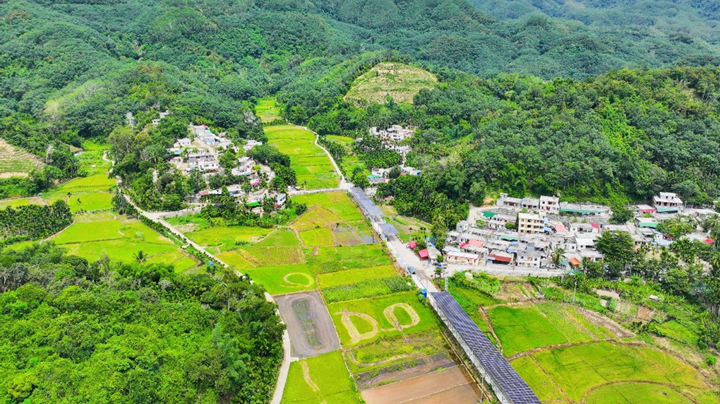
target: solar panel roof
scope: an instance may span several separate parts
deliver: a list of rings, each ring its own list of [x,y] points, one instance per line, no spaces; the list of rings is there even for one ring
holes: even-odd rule
[[[357,187],[352,187],[350,191],[353,197],[360,206],[364,213],[369,216],[374,216],[383,217],[384,215],[380,210],[374,203],[365,193],[361,188]]]
[[[387,236],[394,235],[399,235],[399,234],[398,230],[394,227],[394,225],[388,223],[384,223],[379,225],[381,232]]]
[[[481,363],[494,382],[493,386],[501,391],[495,394],[501,393],[511,400],[512,404],[540,404],[541,402],[527,384],[511,366],[469,316],[448,292],[431,293],[431,297],[436,301],[438,307],[458,333],[460,337],[471,350],[474,355]]]

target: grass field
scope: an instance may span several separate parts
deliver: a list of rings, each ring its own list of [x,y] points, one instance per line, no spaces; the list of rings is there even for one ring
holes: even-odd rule
[[[267,123],[283,119],[280,115],[280,107],[274,97],[268,98],[260,99],[257,104],[255,108],[256,115],[260,118],[263,123]]]
[[[69,253],[94,261],[99,259],[106,255],[115,261],[126,262],[133,262],[137,253],[141,251],[149,256],[148,262],[174,265],[176,270],[183,271],[196,266],[198,262],[181,252],[179,248],[169,240],[156,232],[139,221],[120,217],[116,219],[110,218],[105,215],[98,215],[92,219],[99,220],[78,221],[52,239],[55,243],[67,249]]]
[[[258,241],[263,237],[267,236],[272,230],[258,227],[222,226],[214,226],[191,232],[185,234],[188,238],[206,248],[213,253],[218,253],[237,248],[239,246]]]
[[[308,189],[317,189],[338,187],[340,178],[335,171],[328,155],[319,146],[315,145],[315,135],[311,132],[296,126],[288,125],[265,126],[264,130],[271,145],[276,147],[280,152],[289,156],[291,160],[291,167],[296,173],[298,186]]]
[[[534,305],[512,307],[500,306],[487,310],[488,316],[495,331],[502,344],[504,354],[508,357],[531,349],[560,344],[582,342],[614,337],[609,331],[601,329],[587,321],[574,307],[551,302]]]
[[[0,178],[6,178],[19,176],[23,177],[28,175],[33,170],[43,167],[44,163],[36,156],[20,148],[11,145],[4,140],[0,139]]]
[[[434,316],[429,309],[418,300],[414,292],[406,292],[387,296],[327,304],[329,310],[343,346],[348,347],[373,342],[381,338],[386,338],[423,332],[438,326]],[[397,322],[393,321],[392,315],[396,316]],[[407,307],[407,311],[399,306]],[[392,314],[385,312],[391,310]]]
[[[340,164],[344,173],[353,173],[355,168],[359,168],[362,170],[367,170],[366,166],[354,152],[353,147],[355,139],[350,137],[333,135],[325,135],[325,138],[330,141],[341,145],[344,147],[346,154],[342,157],[342,161]]]
[[[535,392],[542,401],[560,400],[578,402],[583,402],[585,396],[590,392],[591,403],[656,403],[653,399],[658,389],[641,388],[648,383],[659,383],[668,386],[675,385],[698,396],[702,402],[712,397],[705,394],[709,388],[698,371],[692,367],[657,349],[648,346],[628,345],[606,342],[588,344],[544,350],[533,354],[531,358],[516,359],[512,364]],[[609,384],[627,381],[628,386]],[[633,401],[629,401],[625,393],[633,392],[630,396]],[[596,389],[598,388],[604,389],[599,393]]]
[[[371,69],[354,80],[350,89],[345,97],[346,101],[359,105],[366,105],[374,103],[384,104],[389,94],[396,103],[412,103],[414,95],[422,89],[429,89],[434,87],[438,79],[431,73],[423,69],[400,63],[385,62],[378,64]]]
[[[400,239],[405,242],[409,242],[412,235],[418,233],[423,228],[428,230],[432,228],[432,224],[413,218],[399,215],[394,206],[387,205],[380,206],[381,211],[385,214],[387,222],[394,225],[397,230],[398,230]]]
[[[390,260],[382,249],[380,245],[376,244],[370,245],[361,245],[350,247],[340,247],[318,248],[317,253],[312,249],[306,249],[306,260],[313,268],[316,273],[326,273],[351,269],[372,267],[391,264]]]
[[[381,266],[366,268],[362,268],[322,274],[317,277],[321,288],[328,288],[347,285],[367,280],[381,279],[398,275],[396,270],[390,265]]]
[[[322,227],[316,229],[306,230],[299,233],[301,239],[303,243],[306,247],[312,246],[329,247],[334,246],[335,242],[332,230],[326,227]]]
[[[338,217],[340,221],[348,221],[365,220],[361,213],[354,204],[349,196],[344,192],[338,191],[336,192],[321,193],[301,195],[292,197],[293,202],[303,203],[308,205],[308,207],[319,206],[331,212]],[[323,222],[335,223],[335,220],[327,220]]]
[[[320,403],[333,404],[358,404],[362,402],[344,363],[342,355],[338,350],[312,358],[305,359],[291,363],[287,383],[282,400],[282,404],[316,404]]]
[[[272,295],[296,292],[307,290],[314,290],[317,286],[313,272],[309,266],[305,264],[296,264],[294,265],[285,265],[265,267],[249,268],[245,271],[255,282],[263,286]]]

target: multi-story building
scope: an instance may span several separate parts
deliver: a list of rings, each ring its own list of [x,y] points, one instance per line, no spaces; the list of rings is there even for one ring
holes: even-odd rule
[[[557,213],[560,211],[559,198],[552,196],[541,196],[539,201],[540,205],[539,210],[546,212]]]
[[[522,234],[534,234],[543,233],[545,228],[545,219],[543,214],[519,213],[518,216],[518,232]]]
[[[682,200],[674,193],[662,192],[657,196],[653,196],[653,202],[656,209],[660,212],[665,211],[665,212],[673,210],[678,211],[682,210],[684,205]]]

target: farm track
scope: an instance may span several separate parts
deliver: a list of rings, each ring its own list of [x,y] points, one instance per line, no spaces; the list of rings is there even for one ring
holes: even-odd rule
[[[673,383],[667,383],[654,381],[642,380],[616,380],[596,385],[587,390],[583,396],[581,404],[585,404],[588,395],[595,390],[602,387],[610,385],[630,383],[635,384],[648,384],[658,386],[662,386],[669,387],[686,398],[692,402],[697,404],[698,402],[693,396],[680,389],[678,385]]]
[[[495,332],[494,328],[486,312],[484,307],[480,307],[478,310],[488,326],[490,332],[493,337],[497,343],[497,346],[501,354],[502,352],[503,354],[503,347],[501,342],[499,338]]]
[[[589,345],[604,342],[609,342],[632,346],[651,346],[642,341],[624,341],[620,339],[612,338],[607,339],[599,339],[590,341],[576,342],[572,342],[550,345],[521,352],[507,358],[508,362],[510,362],[516,359],[527,356],[531,356],[536,353],[548,350],[578,346]]]
[[[530,359],[542,372],[552,383],[558,390],[558,391],[562,393],[565,402],[572,402],[565,392],[557,383],[537,361],[531,354],[529,357]]]

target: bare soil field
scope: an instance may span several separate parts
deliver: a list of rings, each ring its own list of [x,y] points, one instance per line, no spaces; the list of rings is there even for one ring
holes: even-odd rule
[[[340,344],[331,318],[328,311],[317,292],[308,292],[281,296],[276,299],[282,319],[286,324],[292,342],[293,356],[301,358],[308,358],[339,349]]]
[[[367,404],[395,404],[399,403],[418,404],[442,404],[446,403],[461,404],[476,404],[480,399],[480,393],[476,391],[473,383],[456,365],[443,370],[429,373],[402,381],[362,391],[362,396]]]

